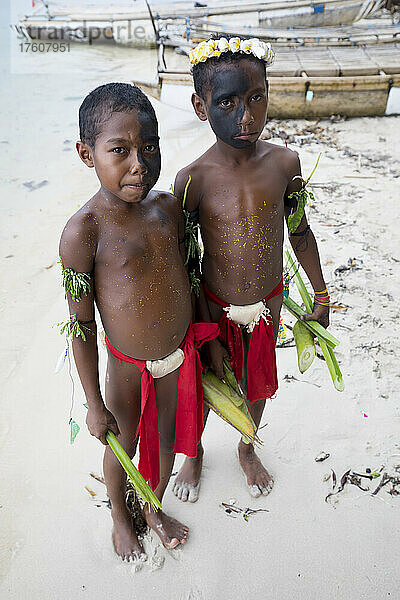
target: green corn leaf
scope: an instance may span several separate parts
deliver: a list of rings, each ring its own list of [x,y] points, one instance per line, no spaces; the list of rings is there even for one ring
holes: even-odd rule
[[[78,434],[80,430],[78,423],[71,419],[70,422],[70,443],[71,445],[74,443],[75,439]]]

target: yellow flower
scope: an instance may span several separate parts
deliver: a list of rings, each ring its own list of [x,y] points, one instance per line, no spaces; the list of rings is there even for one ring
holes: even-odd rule
[[[196,48],[191,50],[190,49],[189,56],[190,63],[194,65],[198,63],[197,56],[197,52]]]
[[[250,40],[241,40],[240,45],[240,52],[245,52],[243,53],[250,54],[252,51],[252,44]]]
[[[207,43],[206,43],[200,48],[198,48],[198,59],[200,62],[204,62],[209,58],[213,56],[214,51],[211,45]]]
[[[229,50],[234,53],[238,52],[240,49],[240,42],[241,42],[240,38],[236,38],[231,38],[228,43],[229,45]]]
[[[213,51],[218,50],[218,42],[217,40],[209,39],[207,43]]]
[[[253,43],[252,46],[252,52],[254,56],[261,60],[264,60],[265,56],[265,47],[263,43],[259,40],[256,41],[258,42]]]
[[[229,44],[227,39],[225,38],[220,38],[218,41],[218,48],[221,53],[229,50]]]

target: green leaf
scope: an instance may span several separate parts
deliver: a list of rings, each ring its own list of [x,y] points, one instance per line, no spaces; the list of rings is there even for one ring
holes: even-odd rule
[[[71,419],[70,424],[70,443],[71,445],[74,443],[75,439],[78,434],[80,430],[78,423]]]

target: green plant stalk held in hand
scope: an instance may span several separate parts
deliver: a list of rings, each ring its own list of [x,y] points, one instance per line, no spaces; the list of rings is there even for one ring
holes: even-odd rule
[[[106,439],[116,457],[127,474],[135,490],[144,502],[148,503],[153,509],[155,511],[162,508],[161,503],[154,493],[151,488],[137,469],[117,439],[114,433],[109,430],[106,435]]]
[[[317,334],[316,334],[327,365],[334,385],[335,389],[341,393],[344,389],[344,384],[342,374],[332,347],[327,340]],[[285,253],[289,270],[292,271],[297,288],[308,312],[312,314],[313,308],[313,303],[299,272],[289,251],[287,249]],[[300,322],[305,325],[311,322]]]
[[[316,354],[314,337],[310,331],[305,327],[301,321],[297,321],[293,328],[293,334],[296,345],[299,371],[303,373],[310,367],[314,360]]]

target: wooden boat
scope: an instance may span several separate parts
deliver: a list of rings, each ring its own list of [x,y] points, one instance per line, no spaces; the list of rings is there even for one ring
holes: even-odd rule
[[[242,30],[244,35],[260,36],[259,30],[267,30],[272,28],[279,31],[293,27],[323,27],[351,23],[373,15],[383,6],[385,0],[325,0],[317,4],[310,0],[289,0],[283,1],[269,0],[262,2],[242,2],[236,5],[231,2],[222,2],[204,7],[193,8],[193,3],[180,2],[152,7],[151,11],[142,2],[142,7],[116,6],[102,7],[101,11],[95,7],[79,8],[49,3],[42,1],[34,10],[20,19],[18,26],[21,32],[33,39],[69,39],[86,42],[101,41],[113,41],[123,44],[150,45],[155,44],[161,31],[166,31],[170,27],[180,27],[183,35],[187,32],[187,37],[206,36],[215,30],[237,33]],[[264,35],[268,36],[268,31],[264,31]]]
[[[304,118],[327,117],[338,114],[350,117],[363,116],[381,116],[387,114],[389,104],[391,113],[400,114],[400,43],[392,46],[383,45],[349,48],[302,48],[292,47],[279,50],[274,65],[268,69],[269,95],[269,106],[268,113],[271,118]],[[192,78],[188,69],[188,59],[170,52],[170,57],[175,63],[171,69],[166,69],[163,49],[160,46],[160,51],[157,82],[133,81],[146,92],[161,100],[164,86],[175,85],[192,86]]]

